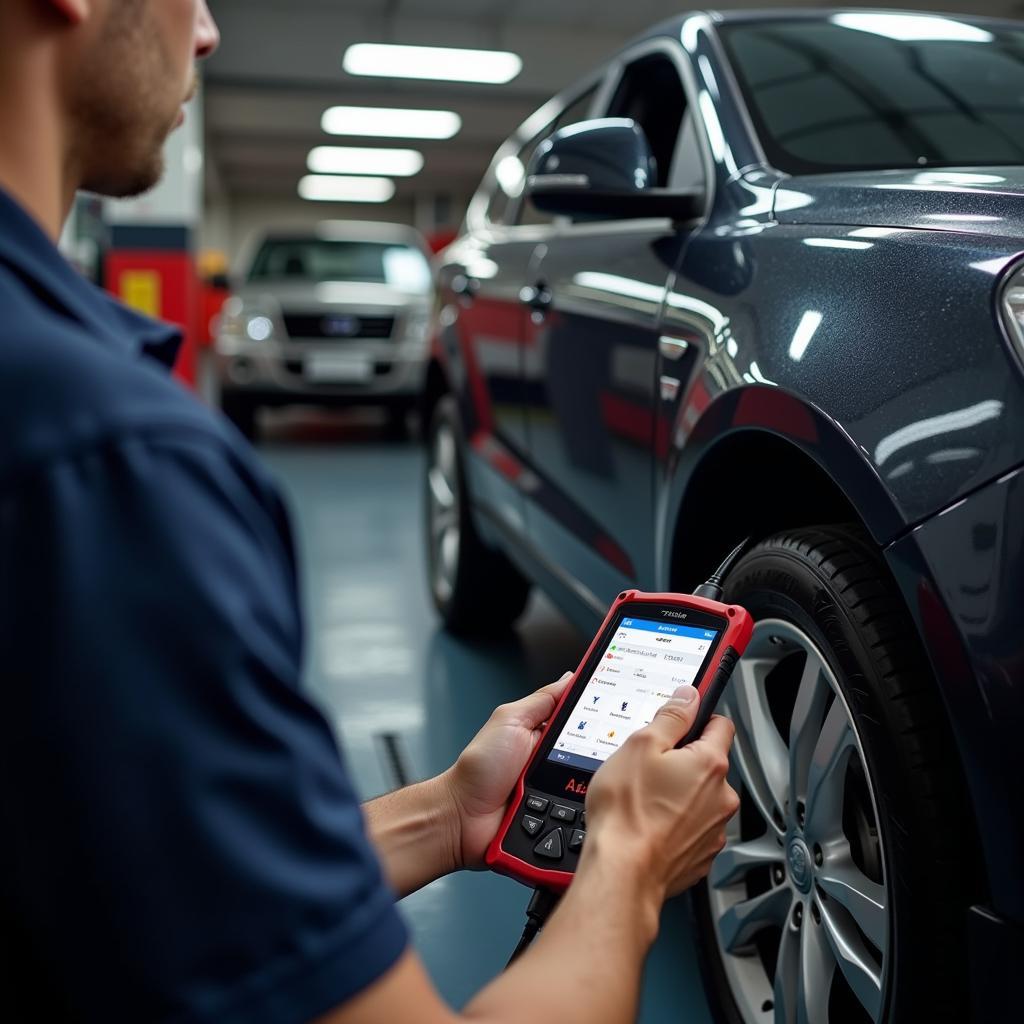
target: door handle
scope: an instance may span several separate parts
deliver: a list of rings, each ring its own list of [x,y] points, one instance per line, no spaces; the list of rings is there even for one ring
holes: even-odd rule
[[[659,340],[659,349],[662,356],[667,360],[676,361],[680,360],[686,353],[691,345],[686,340],[670,336],[661,336]]]
[[[520,292],[520,300],[536,312],[545,313],[551,308],[553,301],[553,295],[544,283],[540,282],[536,285],[523,287]]]

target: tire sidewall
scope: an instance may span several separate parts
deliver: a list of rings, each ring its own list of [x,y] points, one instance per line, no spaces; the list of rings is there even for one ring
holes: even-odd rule
[[[907,783],[908,769],[885,698],[885,682],[876,661],[842,597],[810,560],[790,551],[768,548],[755,551],[741,561],[727,581],[725,600],[745,606],[756,621],[777,618],[793,624],[811,638],[828,663],[851,712],[874,794],[882,839],[883,861],[891,913],[883,1021],[912,1021],[913,994],[924,979],[907,977],[901,945],[904,934],[914,935],[912,892],[909,882],[918,851],[914,847],[914,799]],[[741,1024],[742,1019],[728,991],[709,993],[730,1024]],[[712,923],[705,882],[693,908],[705,932]],[[717,960],[711,972],[720,988],[726,977],[713,935],[705,935],[713,948],[706,953]],[[899,976],[899,986],[892,983]]]

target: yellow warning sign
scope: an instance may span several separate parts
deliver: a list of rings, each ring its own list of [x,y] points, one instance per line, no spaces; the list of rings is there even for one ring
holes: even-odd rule
[[[151,270],[126,270],[121,273],[119,281],[120,296],[126,304],[144,314],[154,317],[159,317],[161,312],[161,281],[159,272]]]

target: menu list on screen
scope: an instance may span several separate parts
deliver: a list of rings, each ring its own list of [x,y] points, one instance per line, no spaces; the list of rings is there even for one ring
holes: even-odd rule
[[[548,756],[549,761],[594,771],[634,732],[650,722],[656,712],[679,686],[693,683],[718,634],[718,630],[697,626],[668,624],[629,616],[619,623]]]

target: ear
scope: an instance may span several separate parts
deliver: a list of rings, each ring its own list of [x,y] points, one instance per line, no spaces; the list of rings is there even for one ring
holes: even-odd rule
[[[73,26],[78,25],[85,21],[95,6],[94,0],[44,0],[44,3],[48,6],[62,19]]]

